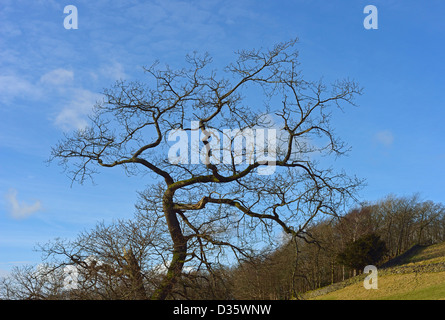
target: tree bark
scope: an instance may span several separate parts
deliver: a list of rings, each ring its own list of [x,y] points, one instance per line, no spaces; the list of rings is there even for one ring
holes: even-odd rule
[[[170,189],[167,189],[163,197],[163,210],[173,244],[173,256],[166,274],[160,286],[153,294],[151,298],[154,300],[165,300],[171,292],[174,285],[182,274],[182,270],[185,262],[187,251],[187,240],[183,234],[177,217],[177,213],[174,207],[173,197],[175,192]]]
[[[134,300],[145,300],[148,298],[146,292],[143,279],[143,274],[139,262],[131,248],[127,251],[124,247],[124,259],[127,264],[126,268],[124,269],[126,274],[130,279],[131,291],[131,298]]]

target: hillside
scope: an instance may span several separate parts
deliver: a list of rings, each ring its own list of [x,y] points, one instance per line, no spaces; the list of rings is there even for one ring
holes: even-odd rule
[[[381,266],[378,270],[378,289],[368,290],[364,288],[363,281],[366,275],[361,275],[333,285],[309,292],[305,296],[306,299],[317,300],[440,300],[445,299],[445,243],[428,246],[414,246],[406,252]]]

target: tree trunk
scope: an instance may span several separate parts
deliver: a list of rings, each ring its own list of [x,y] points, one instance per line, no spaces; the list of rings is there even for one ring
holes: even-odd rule
[[[173,243],[173,256],[166,275],[161,283],[159,288],[153,293],[152,298],[154,300],[165,300],[171,292],[175,283],[181,275],[185,261],[187,252],[187,241],[183,234],[177,217],[177,213],[173,208],[174,205],[173,200],[174,191],[167,189],[163,197],[163,208],[164,214]]]
[[[145,300],[148,298],[144,287],[142,271],[140,265],[131,248],[127,252],[124,247],[124,259],[128,265],[124,269],[127,276],[129,277],[131,290],[131,299],[136,300]]]

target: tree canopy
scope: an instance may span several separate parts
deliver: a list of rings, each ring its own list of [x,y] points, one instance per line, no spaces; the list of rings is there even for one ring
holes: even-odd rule
[[[384,257],[388,251],[386,244],[377,234],[373,233],[371,234],[365,235],[354,241],[347,244],[345,249],[340,253],[338,255],[338,262],[353,269],[363,270],[364,266],[378,264]]]

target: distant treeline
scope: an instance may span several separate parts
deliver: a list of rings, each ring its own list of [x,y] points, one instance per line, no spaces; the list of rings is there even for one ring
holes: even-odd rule
[[[278,299],[284,299],[295,297],[302,293],[343,280],[363,270],[354,270],[343,265],[339,261],[339,255],[352,243],[369,235],[377,234],[386,246],[386,255],[382,263],[402,253],[414,245],[419,244],[426,245],[445,241],[445,208],[443,204],[430,201],[421,201],[418,195],[407,197],[398,197],[391,195],[375,203],[366,203],[337,219],[325,220],[314,224],[307,232],[311,237],[312,241],[297,240],[296,243],[287,243],[274,252],[262,258],[260,263],[242,263],[233,273],[233,281],[237,298]]]
[[[228,267],[217,264],[200,269],[188,269],[175,287],[168,299],[284,299],[299,298],[302,293],[343,280],[363,270],[356,270],[347,266],[344,258],[348,248],[354,250],[353,243],[358,244],[358,248],[366,247],[366,242],[370,239],[384,248],[382,263],[402,253],[415,244],[431,244],[445,241],[445,208],[443,204],[421,200],[417,194],[409,197],[388,196],[382,200],[374,203],[365,203],[340,217],[334,217],[313,223],[305,232],[305,238],[287,239],[277,248],[240,260],[237,264]],[[95,230],[83,233],[74,241],[57,240],[39,248],[46,256],[46,262],[36,267],[30,266],[17,268],[0,282],[0,299],[148,299],[161,282],[166,271],[154,258],[162,253],[162,235],[153,231],[159,229],[147,224],[142,216],[133,221],[119,221],[110,226],[98,224]]]

